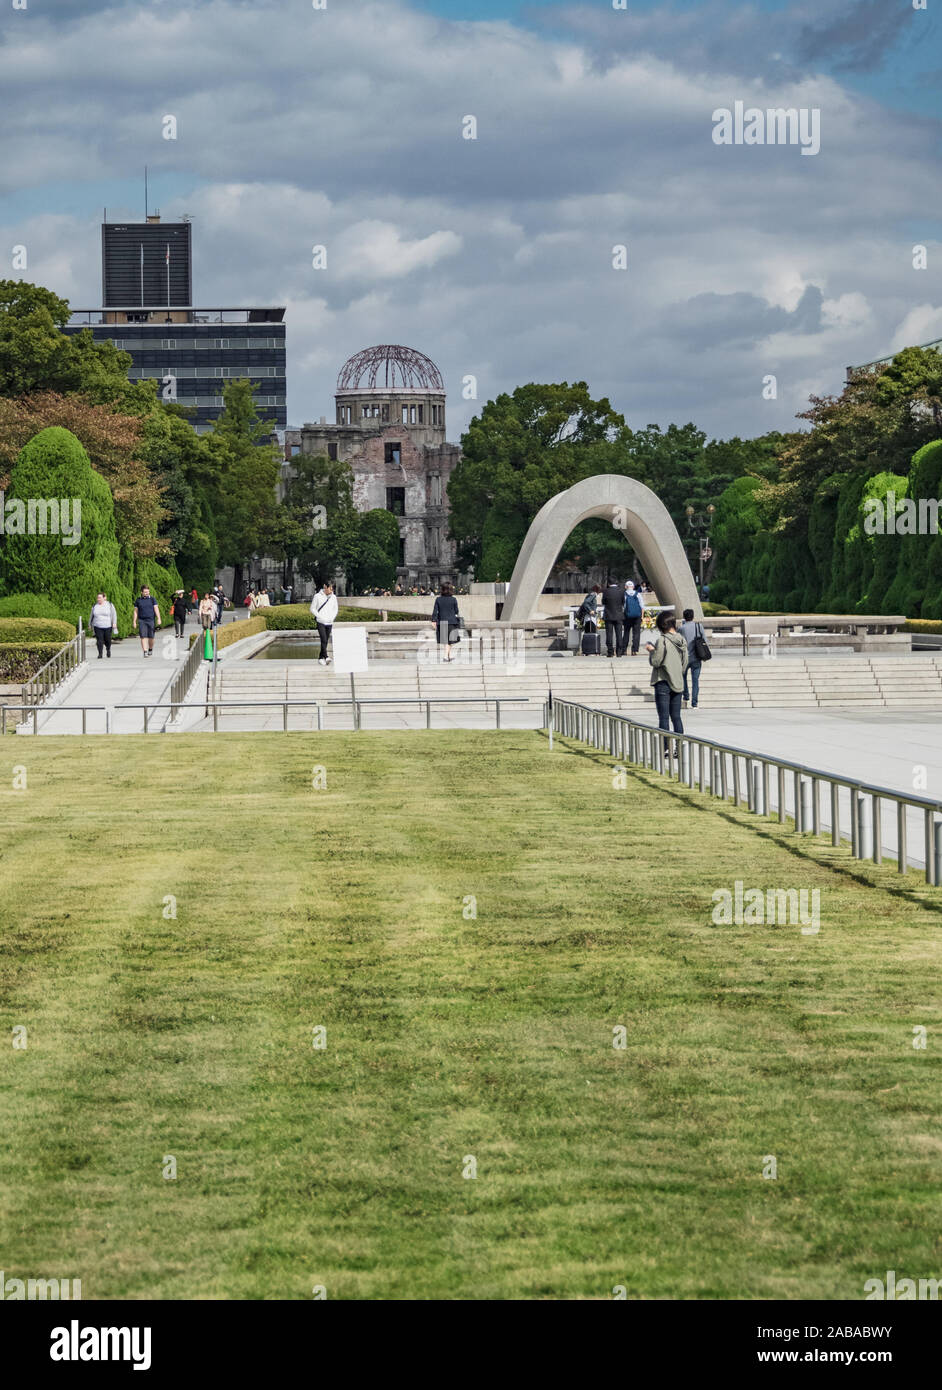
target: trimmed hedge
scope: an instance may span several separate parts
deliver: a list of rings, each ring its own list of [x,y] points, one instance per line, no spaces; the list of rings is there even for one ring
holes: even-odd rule
[[[316,623],[310,612],[309,604],[301,603],[286,605],[277,605],[261,610],[269,630],[312,630],[316,628]],[[370,609],[351,608],[340,605],[336,622],[380,622],[380,608]],[[394,612],[386,609],[389,622],[406,622],[421,621],[424,615]]]
[[[905,630],[916,633],[923,633],[933,635],[942,634],[942,621],[923,619],[909,619],[904,625]]]
[[[243,639],[266,632],[266,623],[264,617],[258,615],[246,620],[240,620],[224,625],[220,625],[217,629],[217,650],[222,650],[234,644]],[[201,629],[196,640],[204,640]]]
[[[61,649],[62,644],[58,642],[46,642],[29,644],[15,643],[0,643],[0,680],[7,682],[26,682]]]
[[[48,596],[29,593],[20,593],[6,596],[0,600],[0,617],[63,619],[63,615]]]
[[[70,624],[59,619],[38,618],[0,617],[0,644],[28,645],[35,643],[56,643],[60,645],[67,643],[76,635],[76,629]]]

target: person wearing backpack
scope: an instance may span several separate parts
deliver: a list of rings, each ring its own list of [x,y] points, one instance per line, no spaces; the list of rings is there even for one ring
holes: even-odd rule
[[[636,589],[634,583],[629,580],[626,585],[624,603],[624,644],[623,651],[627,651],[630,636],[632,656],[638,655],[639,651],[641,626],[643,613],[643,602],[641,594]]]
[[[694,620],[694,611],[688,608],[683,613],[684,620],[680,626],[680,635],[686,640],[688,648],[688,666],[684,673],[683,706],[697,708],[698,704],[699,686],[702,659],[700,644],[706,645],[705,634],[701,623]],[[688,675],[689,677],[690,691],[688,691]]]

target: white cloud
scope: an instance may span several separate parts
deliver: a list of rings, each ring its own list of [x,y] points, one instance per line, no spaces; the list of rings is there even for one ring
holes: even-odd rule
[[[942,339],[942,307],[935,307],[930,304],[923,304],[911,310],[906,315],[892,336],[890,343],[891,350],[895,352],[909,346],[915,346]]]
[[[105,200],[112,216],[137,216],[142,164],[165,217],[193,213],[195,294],[203,303],[286,303],[291,421],[330,416],[335,373],[352,351],[379,341],[407,342],[434,357],[447,377],[452,438],[480,406],[460,400],[460,376],[478,374],[480,400],[529,380],[585,379],[636,423],[694,419],[711,433],[747,435],[773,426],[757,385],[765,372],[780,372],[780,398],[793,410],[796,382],[839,390],[846,362],[872,360],[902,339],[926,341],[942,333],[940,310],[913,302],[909,249],[938,176],[935,126],[888,112],[814,69],[770,72],[758,61],[745,81],[727,35],[702,63],[679,12],[650,19],[594,12],[584,39],[537,33],[498,21],[452,23],[392,1],[314,10],[303,4],[217,0],[201,6],[134,5],[78,16],[63,34],[45,19],[5,29],[0,68],[6,94],[0,248],[28,242],[31,275],[82,305],[97,304],[100,291],[99,215]],[[822,153],[803,159],[796,148],[716,147],[711,139],[713,109],[739,98],[761,105],[817,105],[822,111]],[[599,58],[597,36],[616,32],[635,37]],[[627,243],[629,270],[612,270],[611,247]],[[178,141],[161,139],[161,117],[178,116]],[[311,268],[311,246],[328,246],[328,271]],[[478,140],[461,140],[461,118],[478,117]],[[116,182],[127,187],[126,207],[113,206]],[[774,427],[790,426],[782,404]],[[683,43],[663,42],[673,25]]]
[[[872,312],[866,298],[861,292],[855,291],[843,294],[835,299],[825,299],[821,306],[822,323],[828,328],[851,329],[859,328],[872,320]]]

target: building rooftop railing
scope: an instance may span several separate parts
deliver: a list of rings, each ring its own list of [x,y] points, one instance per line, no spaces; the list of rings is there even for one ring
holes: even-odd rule
[[[116,314],[139,314],[146,313],[151,317],[148,321],[158,326],[165,322],[161,315],[183,313],[187,315],[186,322],[195,324],[230,323],[280,323],[284,321],[285,306],[226,308],[203,307],[186,305],[137,305],[72,310],[68,326],[119,326],[110,321],[108,316]],[[136,326],[148,326],[145,322]]]

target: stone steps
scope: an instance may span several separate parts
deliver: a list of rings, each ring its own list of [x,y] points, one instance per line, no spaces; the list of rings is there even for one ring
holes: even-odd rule
[[[704,705],[716,708],[898,708],[904,706],[927,709],[942,708],[942,653],[918,656],[758,659],[719,659],[702,667],[701,692]],[[450,665],[431,660],[392,662],[355,678],[358,696],[401,702],[408,700],[462,698],[472,700],[526,697],[534,704],[542,703],[551,689],[555,697],[629,712],[649,706],[653,697],[647,660],[568,657],[541,658],[530,655],[519,667],[458,661]],[[344,699],[350,694],[349,678],[314,662],[227,661],[216,678],[220,699]]]

